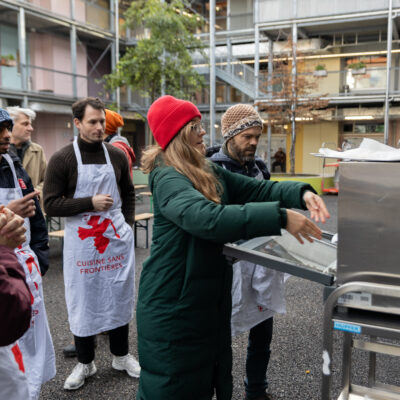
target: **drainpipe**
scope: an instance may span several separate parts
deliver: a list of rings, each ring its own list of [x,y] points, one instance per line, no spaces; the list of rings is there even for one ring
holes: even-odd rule
[[[119,4],[118,0],[115,0],[114,10],[115,12],[115,62],[116,66],[118,65],[119,61]],[[117,87],[116,91],[116,95],[117,111],[119,114],[120,110],[120,87]],[[118,129],[118,135],[120,135],[120,129]]]
[[[232,62],[232,43],[230,35],[228,35],[227,40],[227,71],[229,74],[233,74],[231,60]],[[227,0],[227,31],[230,32],[231,28],[231,0]],[[230,89],[228,91],[227,101],[228,105],[231,102]]]
[[[392,12],[392,0],[389,0],[388,20],[387,37],[387,53],[386,72],[387,76],[386,77],[385,104],[384,127],[384,143],[388,145],[389,131],[389,93],[391,81],[391,62],[392,40],[392,25],[393,21]]]
[[[77,82],[76,75],[77,71],[76,64],[77,53],[76,44],[76,28],[73,24],[70,29],[70,48],[71,58],[72,80],[72,87],[73,97],[77,99]],[[70,15],[72,20],[75,20],[75,0],[70,0]],[[73,122],[72,124],[74,137],[78,136],[79,133],[77,128]]]
[[[297,62],[296,51],[297,53],[297,24],[293,22],[292,31],[292,89],[292,93],[291,116],[292,117],[291,124],[291,140],[292,140],[290,157],[291,161],[291,172],[294,173],[294,164],[295,154],[296,132],[296,123],[295,119],[296,115],[296,95],[297,97],[296,88]]]
[[[272,98],[272,86],[273,64],[273,42],[271,37],[269,37],[268,42],[269,47],[268,58],[268,84],[267,88],[268,98],[270,101]],[[268,114],[267,139],[267,162],[268,170],[271,171],[272,164],[271,163],[271,157],[272,159],[271,150],[272,130],[272,126],[271,119]]]
[[[164,70],[165,69],[166,53],[165,49],[164,48],[161,57],[161,65],[162,69],[161,76],[161,96],[164,96],[166,93],[166,84]],[[165,3],[165,0],[160,0],[161,3]]]
[[[210,0],[209,7],[210,5],[209,15],[210,37],[210,93],[210,144],[212,147],[215,143],[215,114],[216,92],[216,82],[215,59],[215,0]]]
[[[254,0],[254,8],[255,30],[255,47],[254,80],[254,98],[255,100],[259,98],[259,73],[260,55],[259,51],[260,35],[259,27],[257,19],[258,19],[259,12],[259,5],[258,0]]]
[[[21,73],[21,83],[22,89],[24,93],[23,102],[23,106],[24,108],[28,107],[28,98],[26,94],[27,90],[27,71],[26,48],[26,39],[25,16],[25,11],[23,7],[19,7],[18,18],[18,30],[19,50]]]

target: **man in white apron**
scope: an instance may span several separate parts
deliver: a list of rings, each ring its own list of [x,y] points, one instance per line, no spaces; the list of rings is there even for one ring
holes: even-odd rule
[[[250,330],[246,363],[246,376],[245,380],[246,400],[268,400],[273,398],[266,391],[268,386],[266,374],[270,356],[270,346],[273,330],[273,314],[278,313],[286,313],[284,291],[285,274],[249,262],[241,261],[234,264],[233,269],[232,300],[232,317],[231,322],[232,336]],[[221,118],[222,130],[225,141],[217,153],[214,148],[214,154],[207,153],[211,160],[226,169],[260,180],[269,179],[270,175],[264,162],[255,156],[258,141],[262,131],[262,119],[251,105],[239,104],[229,108]]]
[[[77,353],[78,363],[64,383],[65,390],[75,390],[83,385],[86,378],[96,373],[97,369],[94,363],[94,336],[105,331],[109,331],[110,347],[113,358],[112,365],[114,369],[126,371],[131,377],[139,377],[140,367],[135,358],[128,353],[128,343],[129,323],[133,317],[135,288],[134,279],[135,265],[134,242],[132,227],[134,220],[134,189],[129,173],[128,163],[123,152],[110,145],[102,143],[105,123],[104,105],[99,99],[87,98],[75,103],[72,107],[75,125],[79,131],[79,135],[74,142],[55,153],[49,162],[44,185],[44,202],[47,215],[65,217],[64,256],[64,274],[65,292],[70,328],[73,334]]]
[[[43,296],[42,279],[38,258],[30,246],[31,239],[30,222],[29,218],[25,218],[26,236],[26,241],[15,249],[15,253],[25,272],[27,284],[31,294],[32,317],[30,327],[18,342],[24,362],[26,374],[29,386],[29,400],[39,399],[41,384],[55,377],[55,355],[52,340],[49,329]],[[0,114],[4,120],[0,122],[0,167],[2,172],[0,190],[0,204],[10,204],[24,198],[22,190],[31,187],[30,178],[26,175],[22,176],[17,174],[14,161],[7,152],[10,140],[10,129],[12,125],[7,126],[5,111],[0,108]],[[40,208],[37,202],[37,210],[40,216]],[[24,173],[22,166],[18,173]]]

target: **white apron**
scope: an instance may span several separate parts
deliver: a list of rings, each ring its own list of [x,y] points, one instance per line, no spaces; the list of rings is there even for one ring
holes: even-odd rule
[[[22,355],[19,348],[18,344],[13,344],[8,346],[0,347],[0,399],[11,400],[25,400],[29,398],[28,382],[25,373],[25,368]]]
[[[41,384],[53,378],[56,373],[54,348],[48,324],[43,296],[42,281],[38,259],[29,246],[30,240],[30,226],[29,219],[25,218],[24,224],[26,228],[26,242],[17,248],[15,252],[19,262],[23,267],[26,277],[26,282],[30,290],[31,294],[32,317],[30,327],[18,341],[23,357],[26,371],[26,375],[29,385],[30,399],[39,399]],[[0,204],[7,205],[10,201],[24,197],[18,181],[11,157],[8,154],[2,155],[9,164],[13,174],[15,187],[13,188],[0,188]]]
[[[283,273],[266,267],[245,261],[239,261],[233,265],[232,300],[232,307],[231,326],[232,336],[245,332],[267,319],[272,317],[276,313],[286,313],[285,290],[285,281],[289,275]],[[260,170],[255,179],[260,180],[264,179],[262,172]]]
[[[71,332],[76,336],[83,337],[95,335],[101,332],[111,330],[129,323],[133,317],[135,289],[135,258],[133,229],[126,223],[121,210],[121,202],[116,181],[114,169],[111,163],[107,149],[103,143],[103,148],[107,164],[83,164],[76,139],[73,144],[78,166],[78,176],[74,198],[93,196],[97,194],[110,194],[114,201],[112,206],[109,210],[102,212],[95,211],[82,213],[65,219],[64,258],[64,272],[65,294]]]

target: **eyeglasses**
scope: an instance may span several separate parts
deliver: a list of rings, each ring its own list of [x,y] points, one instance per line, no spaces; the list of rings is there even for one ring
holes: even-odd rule
[[[203,124],[201,123],[197,123],[192,125],[191,124],[191,129],[197,134],[199,134],[203,132],[205,130]]]

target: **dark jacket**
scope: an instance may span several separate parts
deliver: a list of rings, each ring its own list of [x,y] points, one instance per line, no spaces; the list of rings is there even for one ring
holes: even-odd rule
[[[11,344],[23,335],[30,325],[31,313],[30,292],[25,280],[25,274],[13,250],[0,244],[0,317],[1,321],[0,338],[0,346],[5,346]]]
[[[153,234],[150,257],[144,262],[140,280],[137,313],[139,359],[142,368],[137,400],[200,400],[212,398],[210,392],[215,388],[219,400],[230,400],[232,395],[232,360],[230,327],[232,270],[222,253],[224,243],[266,235],[278,235],[285,224],[286,211],[280,207],[293,207],[304,208],[302,197],[304,190],[312,190],[309,185],[295,182],[284,182],[260,181],[229,172],[213,164],[216,176],[223,186],[222,204],[217,204],[208,200],[194,187],[190,180],[171,167],[158,166],[151,172],[149,182],[153,194],[154,214]]]
[[[40,266],[41,274],[44,275],[48,269],[49,265],[48,256],[49,249],[48,242],[48,233],[45,220],[37,198],[35,198],[36,214],[30,218],[30,226],[31,234],[30,247],[37,256]],[[25,184],[26,188],[21,188],[24,196],[34,191],[34,189],[30,178],[22,166],[18,157],[12,154],[10,154],[13,161],[16,172],[17,178],[22,180]],[[11,188],[15,187],[12,172],[6,160],[2,156],[0,163],[0,188]]]
[[[242,165],[237,161],[229,157],[224,151],[223,146],[215,146],[207,149],[206,155],[211,161],[228,170],[243,175],[251,177],[255,177],[261,172],[265,180],[270,180],[270,174],[264,161],[260,157],[255,157],[255,160],[247,162],[243,165]]]

